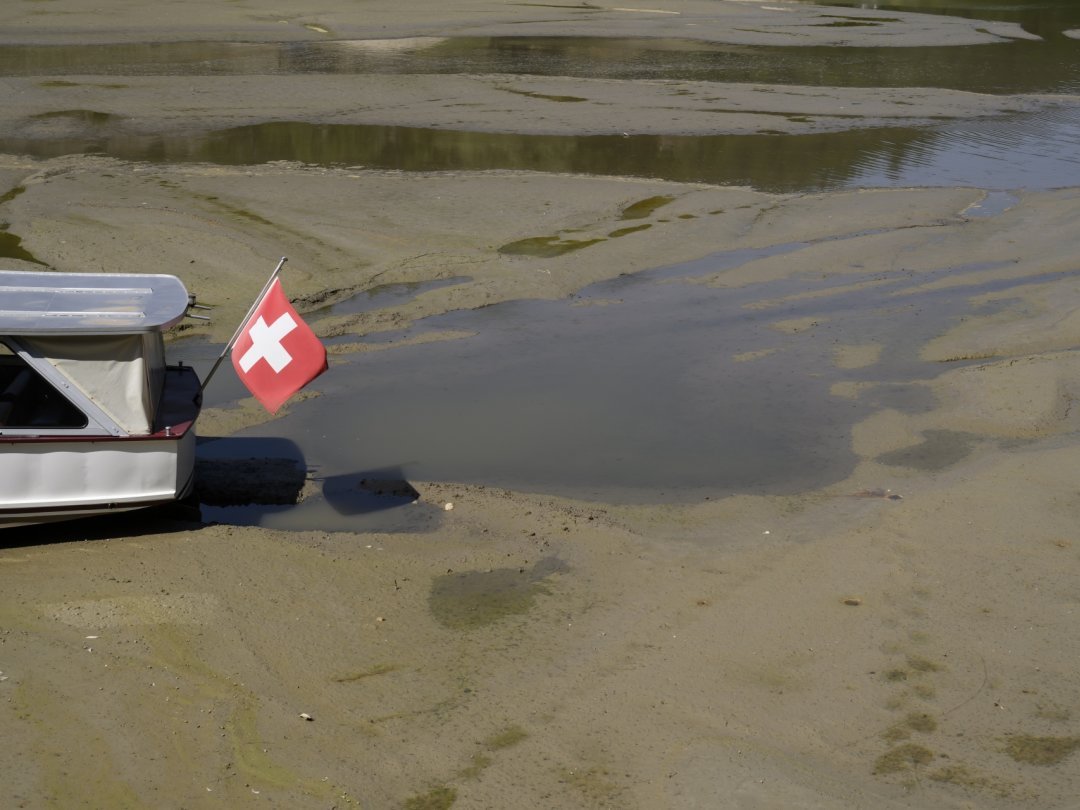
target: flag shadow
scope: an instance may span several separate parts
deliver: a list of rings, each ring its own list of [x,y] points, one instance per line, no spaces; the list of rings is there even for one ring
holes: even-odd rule
[[[405,478],[400,466],[354,473],[327,476],[321,479],[321,493],[326,502],[334,511],[343,516],[367,514],[397,508],[419,502],[420,494]]]
[[[423,501],[419,492],[405,477],[399,466],[314,477],[310,481],[318,485],[317,491],[309,492],[301,503],[294,508],[290,522],[299,528],[315,528],[333,531],[400,533],[427,533],[437,529],[443,518],[443,510]]]

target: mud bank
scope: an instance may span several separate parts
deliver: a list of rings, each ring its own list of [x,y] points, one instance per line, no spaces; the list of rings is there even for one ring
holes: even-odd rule
[[[288,292],[334,348],[333,363],[400,345],[372,340],[432,315],[519,299],[566,299],[591,283],[728,250],[808,243],[796,256],[768,255],[693,283],[744,290],[766,279],[829,279],[813,296],[903,273],[918,288],[969,300],[974,313],[917,347],[920,359],[943,370],[906,388],[923,406],[900,408],[872,371],[896,346],[836,343],[832,364],[867,376],[832,392],[837,402],[880,403],[850,431],[851,475],[826,487],[785,496],[739,495],[680,504],[617,505],[445,481],[408,481],[418,495],[408,530],[329,533],[201,524],[186,512],[3,533],[0,539],[0,719],[11,743],[0,747],[4,806],[481,808],[899,807],[1070,808],[1078,791],[1080,686],[1075,678],[1075,583],[1080,570],[1077,424],[1079,197],[1075,189],[1014,193],[1002,202],[981,188],[905,189],[803,195],[623,178],[505,172],[408,173],[287,164],[235,167],[121,161],[82,155],[42,159],[0,157],[0,217],[26,257],[57,269],[174,272],[215,311],[212,323],[189,325],[179,339],[224,340],[279,255],[289,255]],[[24,42],[271,39],[577,31],[583,24],[652,37],[707,23],[737,42],[860,37],[883,45],[1018,35],[976,22],[895,14],[870,27],[826,27],[839,12],[786,4],[680,3],[629,11],[490,4],[373,5],[362,17],[334,2],[302,17],[273,7],[107,2],[93,14],[63,0],[0,10],[3,37]],[[137,82],[116,108],[181,118],[180,80]],[[199,432],[211,438],[257,427],[265,417],[246,400],[209,406]],[[333,314],[326,308],[383,284],[417,284],[423,291],[371,311]],[[52,89],[18,79],[20,121],[48,109]],[[828,325],[784,316],[786,301],[771,298],[777,333],[793,340]],[[287,100],[292,116],[326,116],[333,108],[319,94]],[[761,353],[721,346],[718,363],[759,363]],[[958,99],[934,94],[912,116],[935,114]],[[224,115],[222,95],[199,106],[191,121]],[[969,97],[972,114],[1015,102]],[[530,80],[518,88],[550,95],[564,89]],[[662,130],[658,103],[639,126]],[[622,93],[599,82],[572,92]]]

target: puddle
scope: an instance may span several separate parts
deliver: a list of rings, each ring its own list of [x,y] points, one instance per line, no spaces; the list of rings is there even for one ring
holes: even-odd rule
[[[282,419],[250,432],[293,438],[325,475],[383,467],[398,469],[404,479],[458,481],[613,502],[668,502],[734,493],[793,493],[823,486],[847,477],[856,461],[850,443],[851,426],[882,406],[914,411],[931,405],[922,389],[908,384],[940,374],[944,367],[918,359],[922,345],[974,311],[971,302],[977,295],[1050,279],[977,281],[978,275],[996,265],[978,264],[910,277],[903,273],[830,279],[795,279],[725,288],[673,282],[735,266],[761,256],[799,252],[806,242],[755,251],[736,251],[599,284],[566,301],[520,301],[425,319],[414,328],[476,332],[471,338],[341,357],[338,373],[315,381],[322,394]],[[935,435],[921,454],[893,461],[930,470],[959,458],[963,443]],[[836,363],[836,345],[885,346],[875,363],[844,369]],[[881,385],[856,401],[831,394],[834,383],[872,381]],[[960,282],[969,273],[972,283],[928,291],[923,285],[945,278]]]
[[[1006,192],[991,192],[986,195],[983,200],[971,205],[962,212],[964,216],[971,218],[989,218],[1005,212],[1017,204],[1020,200],[1016,195]]]

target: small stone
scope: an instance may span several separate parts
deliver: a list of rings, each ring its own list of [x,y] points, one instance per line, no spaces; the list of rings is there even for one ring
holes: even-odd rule
[[[449,502],[446,502],[444,506],[444,510],[447,511],[451,511],[454,507],[453,503]]]
[[[851,606],[860,606],[862,603],[862,599],[857,597],[847,597],[842,600],[844,605]]]
[[[305,712],[304,713],[300,713],[299,717],[306,721],[312,721],[314,720],[313,716]]]

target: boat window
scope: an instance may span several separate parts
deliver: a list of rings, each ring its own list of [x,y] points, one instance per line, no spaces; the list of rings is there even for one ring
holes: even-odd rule
[[[84,428],[88,423],[87,417],[32,368],[5,346],[0,343],[0,428]]]

